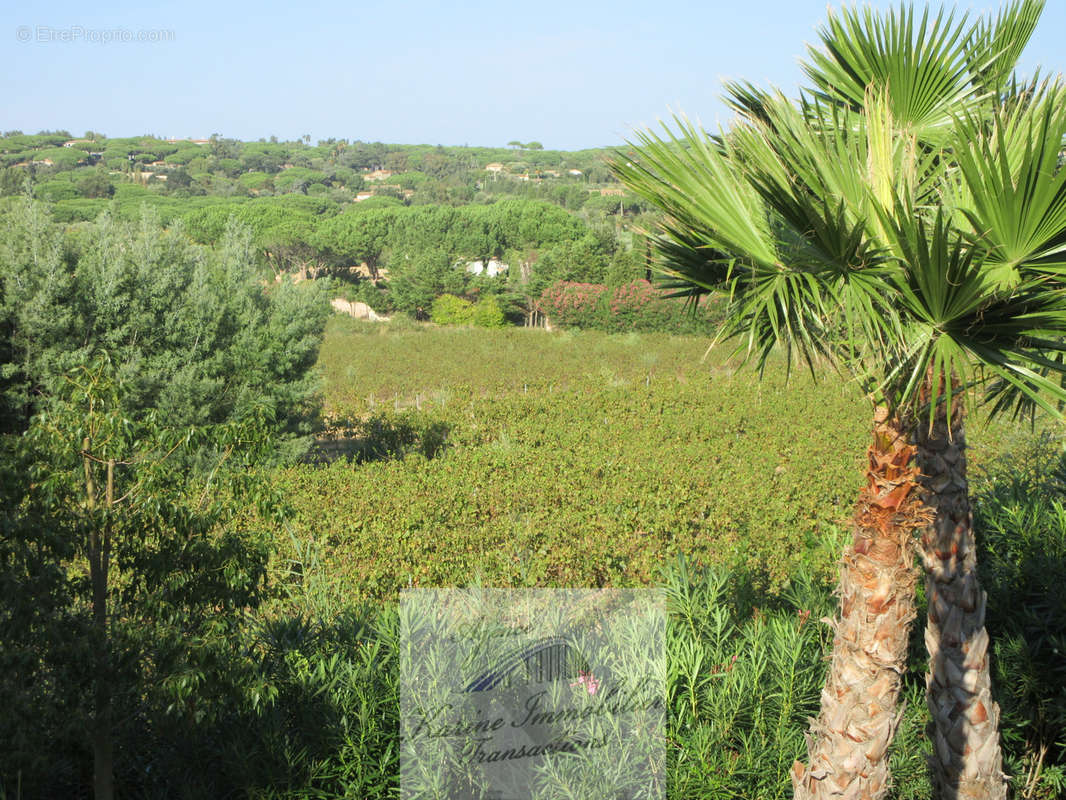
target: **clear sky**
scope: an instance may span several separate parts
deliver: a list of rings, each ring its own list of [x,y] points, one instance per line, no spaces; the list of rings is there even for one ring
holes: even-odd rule
[[[294,3],[190,0],[154,7],[149,0],[85,3],[54,0],[46,5],[8,2],[0,12],[0,130],[66,129],[77,136],[90,129],[114,136],[206,137],[213,133],[242,139],[311,137],[403,143],[502,146],[511,140],[540,141],[548,148],[565,149],[617,145],[634,130],[680,110],[711,128],[728,118],[718,99],[723,78],[741,78],[793,92],[803,78],[797,63],[826,17],[826,0],[641,0],[542,0],[536,3],[403,0],[306,0]],[[1039,64],[1052,73],[1066,72],[1061,40],[1066,28],[1066,0],[1049,0],[1041,25],[1022,63],[1027,70]],[[997,2],[963,0],[955,8],[980,14],[1000,7]],[[132,41],[143,34],[154,41]]]

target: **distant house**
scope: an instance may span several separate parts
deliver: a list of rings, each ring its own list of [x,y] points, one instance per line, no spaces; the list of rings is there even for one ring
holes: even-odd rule
[[[390,177],[394,174],[393,171],[384,169],[379,169],[363,174],[363,178],[368,181],[383,181]]]
[[[569,171],[568,169],[568,174],[572,176],[582,176],[583,172],[581,170],[575,169],[570,169]]]
[[[89,139],[73,139],[63,143],[62,147],[73,147],[78,144],[87,143],[93,141]]]
[[[501,172],[504,168],[503,164],[494,162],[486,165],[485,170],[490,172],[497,173]]]
[[[365,191],[361,191],[356,194],[355,198],[355,202],[361,202],[370,198],[373,196],[373,192]]]
[[[471,274],[478,275],[484,274],[489,277],[496,277],[509,269],[509,265],[502,263],[498,259],[492,258],[487,263],[480,260],[466,263],[465,271]]]

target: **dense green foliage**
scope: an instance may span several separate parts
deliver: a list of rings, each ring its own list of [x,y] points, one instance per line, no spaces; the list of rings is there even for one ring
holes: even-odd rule
[[[171,427],[153,411],[133,420],[123,412],[125,386],[109,362],[100,361],[73,373],[62,391],[42,401],[24,436],[3,436],[0,536],[0,583],[9,599],[0,615],[0,691],[5,709],[0,725],[0,792],[25,797],[68,796],[90,782],[94,732],[101,708],[107,708],[109,744],[114,747],[118,786],[142,786],[146,776],[190,730],[212,720],[220,709],[261,692],[262,681],[229,649],[247,611],[263,599],[270,543],[263,525],[253,531],[233,524],[238,511],[252,504],[268,519],[276,504],[247,468],[262,461],[270,436],[255,420],[193,429]],[[112,573],[103,590],[111,612],[100,618],[93,615],[100,555]],[[211,472],[191,471],[184,465],[191,450]]]
[[[443,294],[433,301],[431,312],[431,320],[437,324],[448,325],[458,325],[471,324],[473,317],[473,304],[462,298],[449,294]]]
[[[113,773],[119,786],[142,786],[146,773],[181,739],[168,734],[200,725],[228,701],[259,703],[261,681],[230,648],[245,616],[263,597],[270,544],[264,534],[277,506],[255,468],[294,459],[306,446],[317,417],[317,384],[313,371],[327,310],[322,287],[277,286],[268,296],[259,280],[247,232],[233,224],[216,251],[196,246],[177,227],[165,231],[147,212],[134,224],[102,215],[90,229],[66,232],[33,200],[9,202],[0,231],[0,509],[0,585],[11,598],[0,615],[0,686],[6,710],[0,723],[0,793],[37,797],[65,796],[88,784],[94,757],[108,767],[96,770],[97,792]],[[236,525],[237,515],[255,507],[263,522],[252,528]]]
[[[982,534],[980,541],[982,573],[989,585],[989,628],[993,632],[996,661],[995,675],[1003,714],[1001,732],[1012,753],[1008,771],[1018,777],[1015,786],[1024,786],[1027,796],[1066,794],[1066,661],[1062,658],[1066,650],[1066,494],[1066,459],[1054,440],[1047,437],[1020,448],[1009,457],[992,462],[983,477],[986,488],[977,506],[976,521]]]
[[[434,300],[431,311],[431,321],[444,325],[474,325],[485,328],[499,328],[505,325],[504,315],[495,297],[490,295],[481,298],[476,303],[445,293]]]
[[[217,249],[207,250],[192,244],[179,227],[165,231],[148,211],[134,224],[103,215],[92,227],[68,236],[48,218],[47,209],[27,201],[12,204],[0,225],[3,271],[0,275],[0,329],[6,334],[0,385],[4,427],[12,431],[25,425],[39,398],[55,395],[71,370],[90,363],[99,351],[108,354],[124,382],[123,410],[136,420],[149,410],[162,414],[177,429],[263,415],[272,429],[296,445],[310,434],[316,407],[313,367],[328,309],[322,286],[281,284],[267,295],[257,277],[248,231],[229,224]]]

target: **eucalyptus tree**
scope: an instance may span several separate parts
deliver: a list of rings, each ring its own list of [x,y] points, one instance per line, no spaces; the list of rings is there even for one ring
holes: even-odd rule
[[[823,360],[860,380],[873,406],[873,439],[854,517],[854,538],[843,554],[833,652],[818,719],[812,722],[807,764],[795,762],[791,775],[797,797],[881,798],[889,789],[887,751],[900,718],[897,702],[915,604],[915,550],[924,566],[927,598],[928,695],[935,781],[944,797],[1006,797],[996,706],[990,694],[989,657],[966,477],[964,415],[982,396],[995,412],[1061,412],[1066,328],[1066,174],[1060,156],[1066,130],[1066,92],[1058,81],[1018,82],[1014,67],[1042,12],[1043,0],[1017,0],[994,17],[972,20],[947,13],[846,9],[830,16],[803,67],[811,83],[795,100],[745,84],[730,84],[726,96],[738,116],[733,126],[714,137],[682,118],[662,133],[640,132],[631,150],[617,154],[611,166],[627,187],[665,212],[652,238],[667,283],[681,296],[726,289],[730,303],[719,337],[739,336],[738,349],[763,367],[777,347],[812,370]]]

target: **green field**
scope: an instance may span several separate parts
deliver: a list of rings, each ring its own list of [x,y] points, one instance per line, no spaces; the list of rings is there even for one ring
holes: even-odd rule
[[[331,322],[320,357],[327,415],[337,440],[323,448],[333,463],[292,467],[278,473],[276,483],[296,509],[279,558],[292,558],[292,543],[319,559],[321,579],[340,596],[387,596],[404,586],[463,585],[473,580],[505,586],[627,586],[655,583],[662,565],[682,554],[694,563],[746,568],[766,588],[779,589],[802,567],[821,578],[831,577],[860,480],[871,409],[855,385],[830,372],[817,379],[797,370],[787,382],[783,362],[771,365],[763,379],[722,350],[708,353],[705,339],[654,334],[609,335],[598,333],[380,325],[337,318]],[[990,429],[971,425],[975,465],[1026,433],[1002,424]]]

